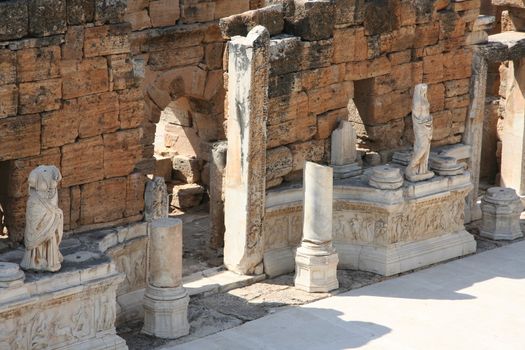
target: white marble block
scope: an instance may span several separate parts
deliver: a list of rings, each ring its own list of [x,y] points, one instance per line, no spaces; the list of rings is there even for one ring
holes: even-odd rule
[[[187,314],[189,299],[187,291],[182,286],[182,221],[178,219],[164,218],[151,221],[150,227],[149,267],[147,285],[144,297],[144,322],[143,333],[162,338],[173,339],[189,334],[189,326]]]
[[[338,288],[337,272],[338,256],[332,245],[332,210],[333,188],[333,172],[331,168],[307,161],[304,172],[304,201],[303,234],[301,244],[296,253],[295,260],[296,265],[295,284],[296,288],[310,292],[327,292]]]
[[[333,131],[331,137],[331,163],[333,170],[334,178],[346,178],[352,176],[361,174],[361,166],[356,161],[357,154],[356,145],[356,133],[352,125],[349,121],[342,120],[339,124],[338,128]]]
[[[482,213],[482,226],[479,234],[485,237],[496,240],[513,240],[523,236],[520,226],[520,215],[523,210],[523,206],[515,190],[510,188],[496,187],[488,189],[482,201],[481,207]]]

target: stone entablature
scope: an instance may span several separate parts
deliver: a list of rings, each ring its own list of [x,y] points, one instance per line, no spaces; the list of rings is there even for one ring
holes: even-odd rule
[[[398,190],[383,190],[370,187],[367,183],[365,176],[334,182],[334,200],[333,223],[334,245],[339,255],[339,268],[359,269],[387,275],[391,275],[444,260],[474,252],[476,245],[473,237],[463,229],[465,197],[471,189],[470,174],[466,172],[456,176],[438,176],[430,180],[414,183],[407,182]],[[302,229],[302,187],[297,186],[290,188],[277,189],[268,193],[267,200],[266,213],[263,224],[264,260],[265,273],[271,276],[293,271],[293,253],[301,239]]]

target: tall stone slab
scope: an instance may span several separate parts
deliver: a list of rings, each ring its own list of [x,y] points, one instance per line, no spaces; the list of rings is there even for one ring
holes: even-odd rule
[[[182,285],[182,220],[170,218],[161,218],[151,222],[149,228],[150,232],[148,278],[144,299],[144,322],[143,333],[161,338],[172,339],[186,335],[190,332],[187,313],[189,301],[188,293]]]
[[[525,195],[525,125],[525,98],[524,94],[525,74],[525,58],[521,58],[510,62],[508,72],[509,76],[507,80],[509,84],[507,88],[503,134],[502,156],[501,163],[501,186],[515,189],[518,195],[523,198]]]
[[[349,121],[341,120],[337,129],[332,132],[331,139],[331,163],[335,178],[346,178],[351,176],[361,174],[361,167],[356,163],[357,153],[356,145],[357,141],[356,133],[352,125]]]
[[[327,292],[338,288],[337,272],[338,256],[332,244],[333,196],[333,173],[332,168],[313,163],[306,162],[304,172],[304,199],[303,232],[301,244],[297,251],[295,259],[296,264],[295,287],[309,292]]]
[[[228,95],[227,100],[228,122],[228,146],[224,185],[225,197],[225,235],[224,262],[229,270],[242,274],[255,274],[262,273],[263,243],[261,239],[265,200],[265,182],[266,164],[265,153],[267,137],[266,132],[266,124],[268,112],[269,40],[269,33],[263,26],[255,26],[246,37],[236,36],[228,43]]]

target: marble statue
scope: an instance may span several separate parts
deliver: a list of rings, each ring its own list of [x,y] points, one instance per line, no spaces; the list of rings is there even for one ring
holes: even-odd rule
[[[60,270],[63,259],[59,249],[63,234],[63,212],[58,206],[58,184],[62,177],[58,168],[51,166],[40,165],[30,173],[28,181],[29,189],[29,197],[27,202],[25,236],[24,235],[25,249],[25,253],[21,263],[21,267],[26,270],[49,271],[54,272]]]
[[[164,218],[168,217],[169,206],[168,201],[168,196],[167,187],[165,183],[164,178],[159,176],[155,176],[152,180],[148,181],[145,192],[145,220],[149,222],[160,218]]]
[[[406,168],[405,175],[408,180],[413,182],[425,180],[434,176],[433,172],[429,170],[430,143],[432,138],[432,117],[429,110],[430,107],[427,96],[427,90],[428,88],[426,84],[419,84],[415,86],[414,93],[412,111],[412,119],[415,138],[412,156],[410,162]]]

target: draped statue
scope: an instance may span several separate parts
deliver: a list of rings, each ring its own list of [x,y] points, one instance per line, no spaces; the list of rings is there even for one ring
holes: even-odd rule
[[[413,99],[412,114],[413,129],[415,136],[414,146],[411,160],[405,171],[405,175],[408,180],[413,182],[425,180],[433,177],[434,173],[429,170],[428,164],[430,152],[430,145],[432,138],[432,124],[433,120],[429,110],[430,106],[427,97],[427,84],[419,84],[415,86]]]
[[[60,270],[63,259],[59,249],[63,234],[63,212],[58,206],[58,194],[57,190],[58,184],[62,177],[58,168],[54,166],[48,166],[40,165],[30,173],[28,181],[29,189],[29,197],[27,202],[26,217],[26,223],[24,240],[25,246],[25,253],[21,263],[21,267],[27,270],[48,271],[56,271]]]

